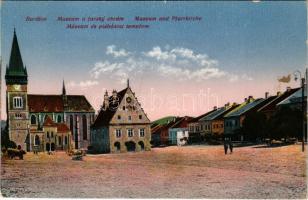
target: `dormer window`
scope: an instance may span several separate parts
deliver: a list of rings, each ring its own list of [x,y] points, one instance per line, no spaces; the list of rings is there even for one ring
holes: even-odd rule
[[[22,97],[14,97],[13,100],[13,104],[14,108],[23,108],[23,101]]]

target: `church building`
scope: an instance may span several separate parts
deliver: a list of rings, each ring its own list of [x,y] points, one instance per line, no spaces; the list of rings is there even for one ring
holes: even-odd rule
[[[114,90],[109,97],[107,90],[104,96],[103,104],[95,121],[91,128],[91,144],[95,152],[100,153],[110,153],[151,150],[151,146],[150,142],[151,138],[151,134],[150,125],[151,123],[140,104],[135,96],[135,94],[130,87],[128,80],[126,88],[118,92]]]
[[[95,111],[84,95],[67,95],[64,83],[63,83],[62,94],[56,95],[28,94],[28,77],[27,70],[23,63],[15,30],[14,31],[13,42],[8,66],[6,68],[5,81],[6,79],[6,101],[7,121],[10,140],[21,146],[24,150],[31,151],[34,149],[41,151],[66,150],[71,148],[80,149],[86,149],[90,144],[90,127],[94,120]]]

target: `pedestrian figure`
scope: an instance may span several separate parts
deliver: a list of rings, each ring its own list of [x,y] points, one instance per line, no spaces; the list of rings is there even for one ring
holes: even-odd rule
[[[224,149],[226,155],[228,150],[228,145],[226,141],[224,141]]]
[[[231,140],[230,140],[229,144],[230,150],[231,155],[233,151],[233,145]]]

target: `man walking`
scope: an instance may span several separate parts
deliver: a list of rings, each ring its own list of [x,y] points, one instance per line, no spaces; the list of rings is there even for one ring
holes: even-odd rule
[[[232,155],[233,149],[233,144],[231,140],[229,142],[230,152]]]
[[[228,150],[228,145],[225,137],[224,144],[224,149],[226,155]]]

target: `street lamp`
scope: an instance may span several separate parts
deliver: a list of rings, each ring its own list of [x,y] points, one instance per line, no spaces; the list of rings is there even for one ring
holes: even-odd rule
[[[301,100],[302,114],[303,118],[302,123],[302,133],[303,131],[302,140],[302,152],[304,152],[304,148],[305,132],[305,121],[306,117],[305,110],[304,99],[305,101],[304,93],[305,83],[305,79],[304,75],[302,78],[302,75],[300,71],[298,70],[297,69],[294,73],[295,81],[299,80],[298,79],[299,76],[301,80],[302,99]]]

